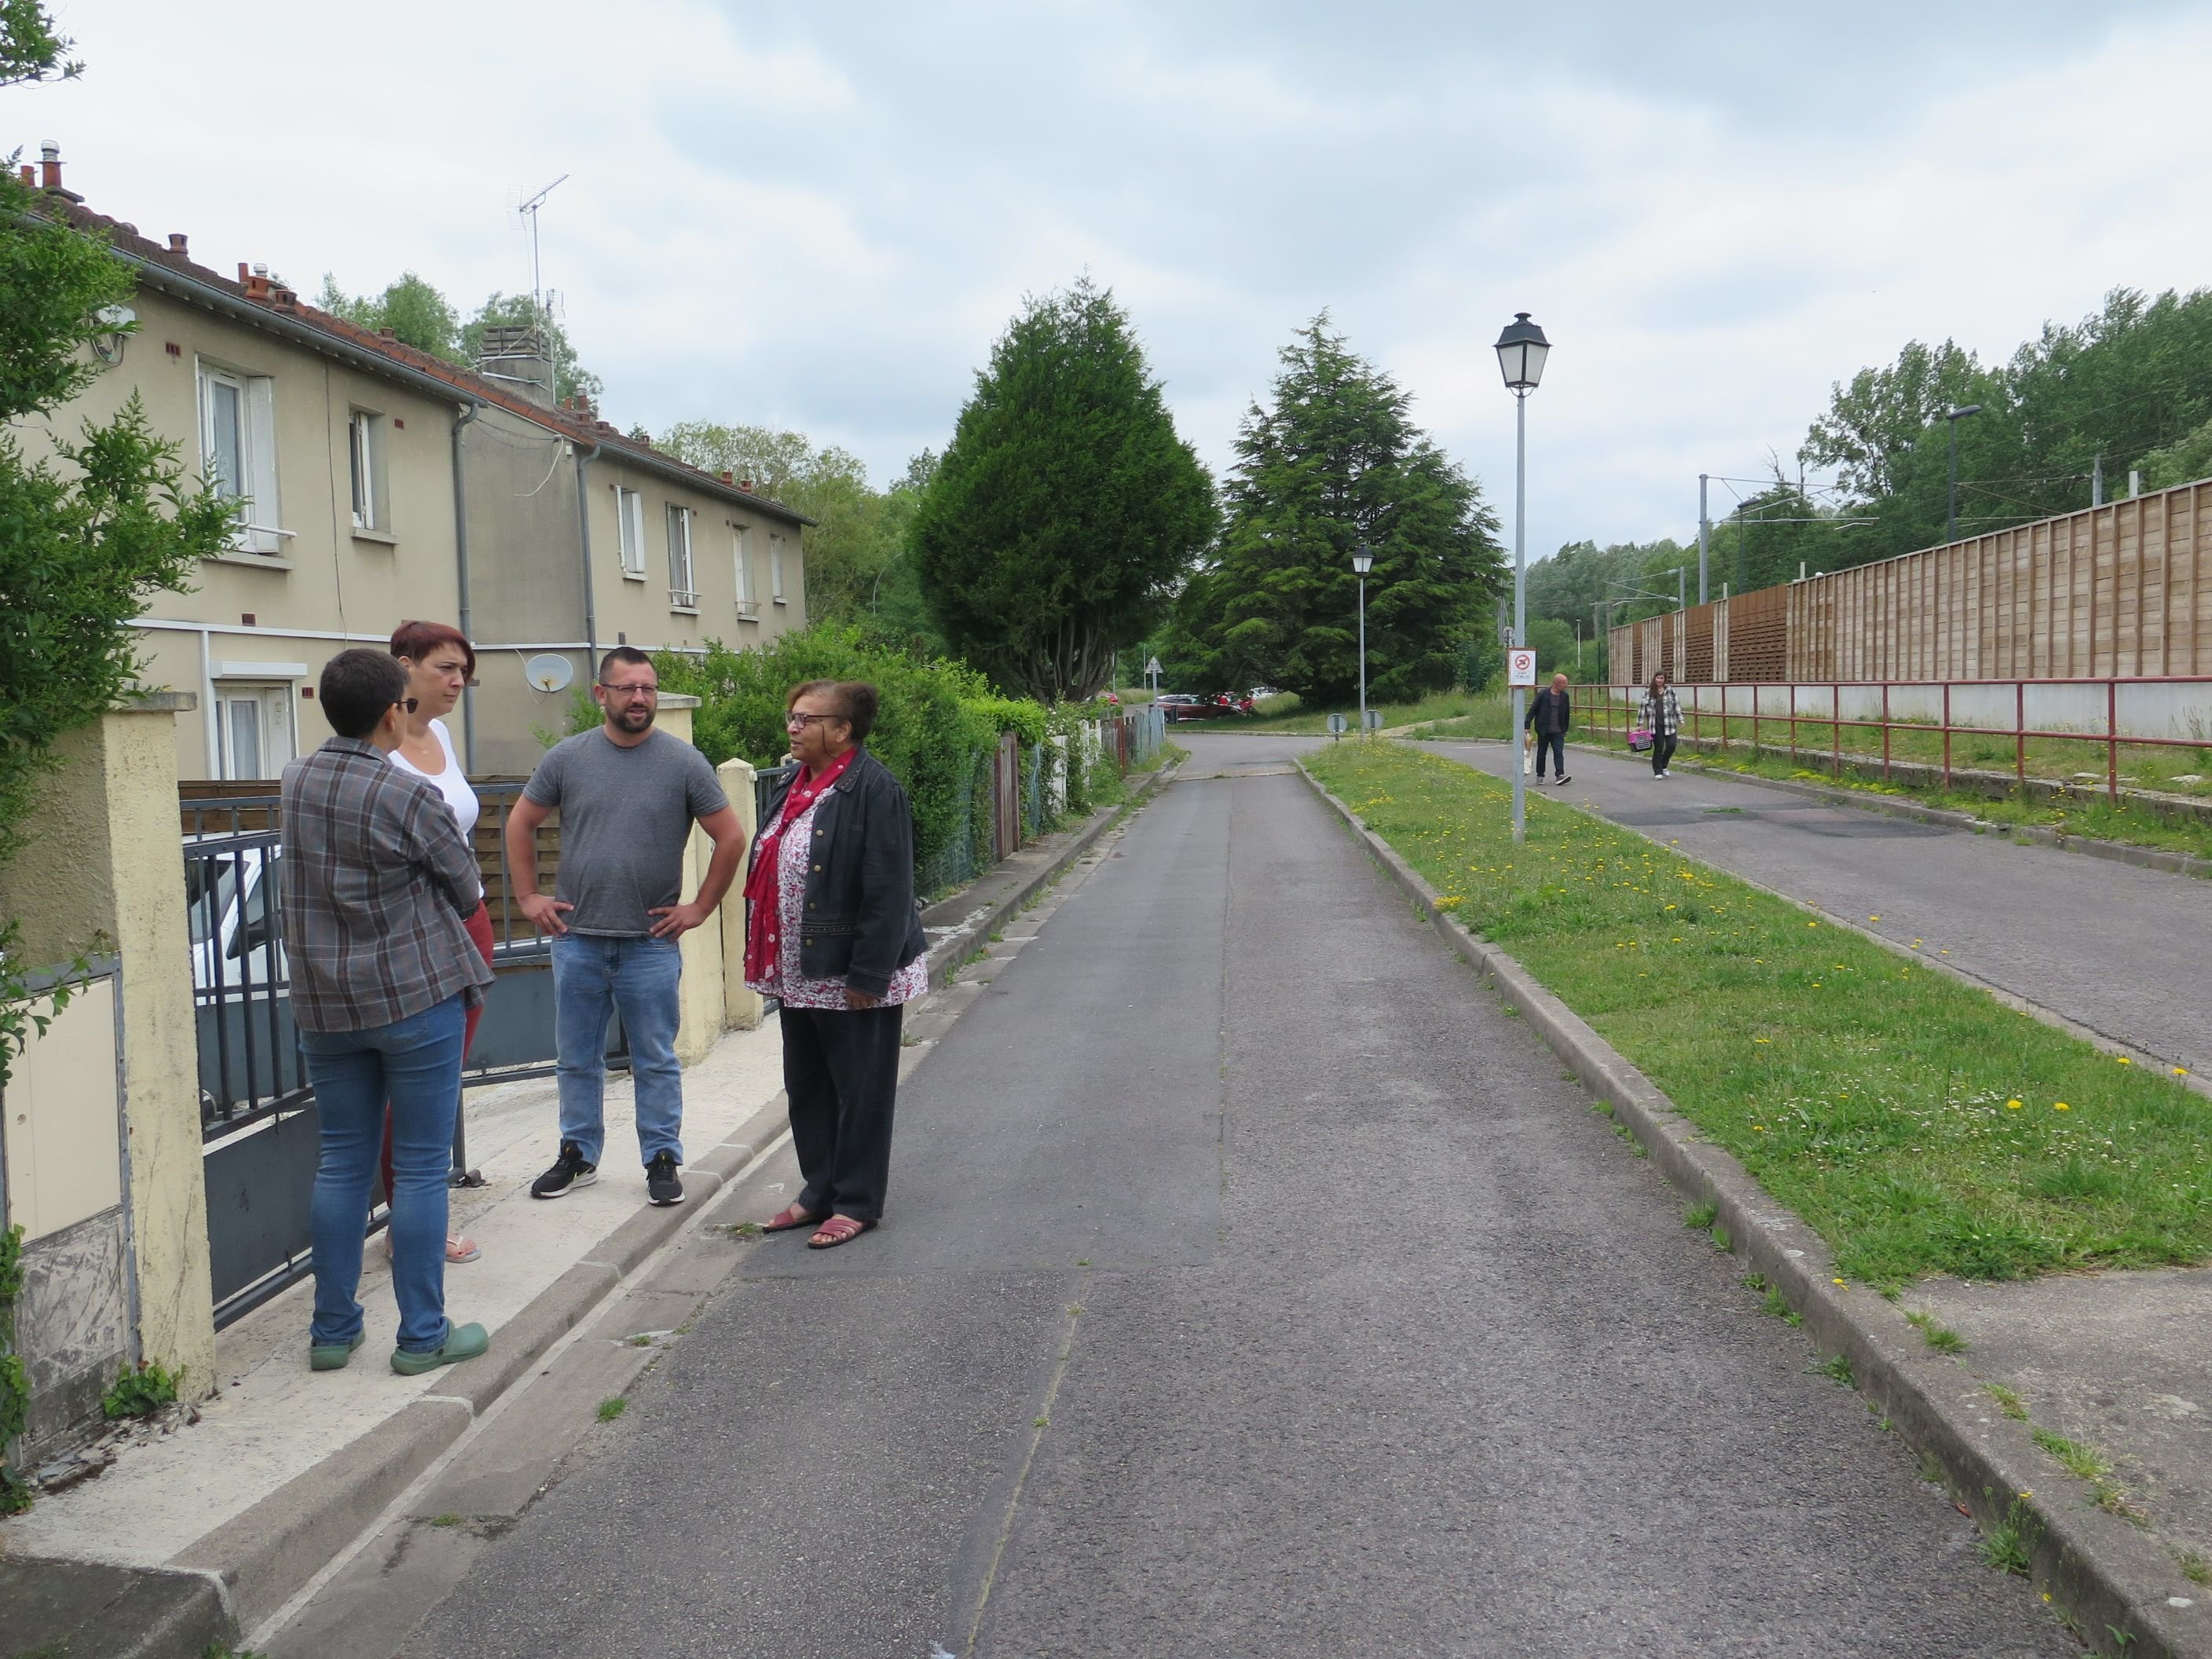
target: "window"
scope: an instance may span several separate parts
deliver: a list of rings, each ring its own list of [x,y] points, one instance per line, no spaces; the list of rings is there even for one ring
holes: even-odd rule
[[[787,604],[784,581],[783,550],[785,538],[772,534],[769,538],[771,599],[775,605]]]
[[[616,489],[622,569],[625,576],[643,581],[647,573],[642,493],[617,485]]]
[[[757,620],[758,605],[750,572],[745,527],[732,524],[732,529],[735,582],[734,586],[738,614],[741,620]]]
[[[237,502],[240,550],[268,555],[280,552],[289,534],[281,528],[276,488],[272,382],[270,378],[230,370],[203,361],[198,366],[202,452],[200,472],[222,497]]]
[[[290,685],[218,681],[216,694],[217,737],[222,752],[216,758],[222,778],[242,780],[276,779],[295,752],[292,709],[294,692]]]
[[[666,520],[670,576],[670,601],[672,607],[689,610],[696,607],[697,595],[693,581],[690,510],[671,503],[666,509]]]
[[[389,533],[391,528],[386,482],[384,416],[356,409],[349,418],[349,442],[353,525],[356,531]]]

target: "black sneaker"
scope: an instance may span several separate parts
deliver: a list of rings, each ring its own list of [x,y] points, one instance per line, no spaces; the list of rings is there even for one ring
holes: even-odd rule
[[[678,1173],[678,1164],[672,1154],[665,1152],[655,1156],[647,1165],[648,1201],[653,1206],[666,1206],[684,1202],[684,1192]]]
[[[534,1199],[557,1199],[573,1189],[593,1184],[598,1179],[596,1164],[583,1160],[578,1144],[572,1140],[563,1140],[554,1164],[532,1184],[531,1192]]]
[[[1555,787],[1565,787],[1571,782],[1571,776],[1562,775],[1555,780]]]

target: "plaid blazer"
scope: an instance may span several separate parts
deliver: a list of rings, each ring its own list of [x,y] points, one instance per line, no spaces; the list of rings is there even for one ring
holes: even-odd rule
[[[1647,689],[1638,708],[1638,721],[1659,736],[1677,736],[1680,729],[1681,714],[1678,696],[1671,686],[1660,697],[1655,698]]]
[[[301,1030],[341,1033],[389,1024],[434,1006],[459,993],[477,1006],[494,976],[468,936],[464,921],[482,902],[481,879],[474,855],[437,787],[389,763],[382,751],[363,739],[333,737],[315,751],[289,764],[283,774],[281,889],[294,1017]]]

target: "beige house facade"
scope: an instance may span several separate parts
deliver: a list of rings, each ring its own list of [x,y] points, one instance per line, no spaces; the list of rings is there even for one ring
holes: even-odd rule
[[[183,779],[269,780],[330,734],[313,694],[328,657],[352,645],[385,646],[398,623],[416,617],[453,623],[477,645],[479,667],[453,733],[476,776],[524,774],[566,726],[599,656],[617,643],[697,653],[714,640],[741,649],[805,624],[802,514],[626,436],[585,407],[555,407],[532,376],[475,374],[311,307],[265,269],[240,265],[233,278],[195,261],[182,234],[159,244],[59,189],[56,161],[46,193],[57,213],[103,234],[137,276],[133,331],[102,342],[110,368],[54,421],[60,429],[110,416],[134,395],[190,472],[239,500],[237,538],[223,556],[204,561],[188,591],[157,594],[141,618],[144,685],[197,696],[195,717],[178,722],[178,773]]]

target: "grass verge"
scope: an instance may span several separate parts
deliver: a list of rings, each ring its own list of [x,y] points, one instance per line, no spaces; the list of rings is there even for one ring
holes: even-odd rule
[[[1307,760],[1317,776],[1431,882],[1443,908],[1510,951],[1832,1247],[1840,1273],[1886,1287],[1933,1272],[1994,1279],[2073,1268],[2184,1264],[2212,1257],[2212,1104],[2148,1067],[2129,1065],[1792,906],[1559,801],[1529,798],[1525,844],[1510,842],[1507,784],[1402,744],[1336,744]]]
[[[1358,726],[1356,704],[1334,709],[1306,706],[1295,696],[1282,694],[1263,700],[1255,714],[1199,721],[1177,721],[1175,729],[1259,733],[1326,733],[1330,713],[1343,713],[1351,726]],[[1384,726],[1394,727],[1413,723],[1490,720],[1495,705],[1494,723],[1501,734],[1506,724],[1503,693],[1433,692],[1415,702],[1375,702],[1370,707],[1380,710]]]

